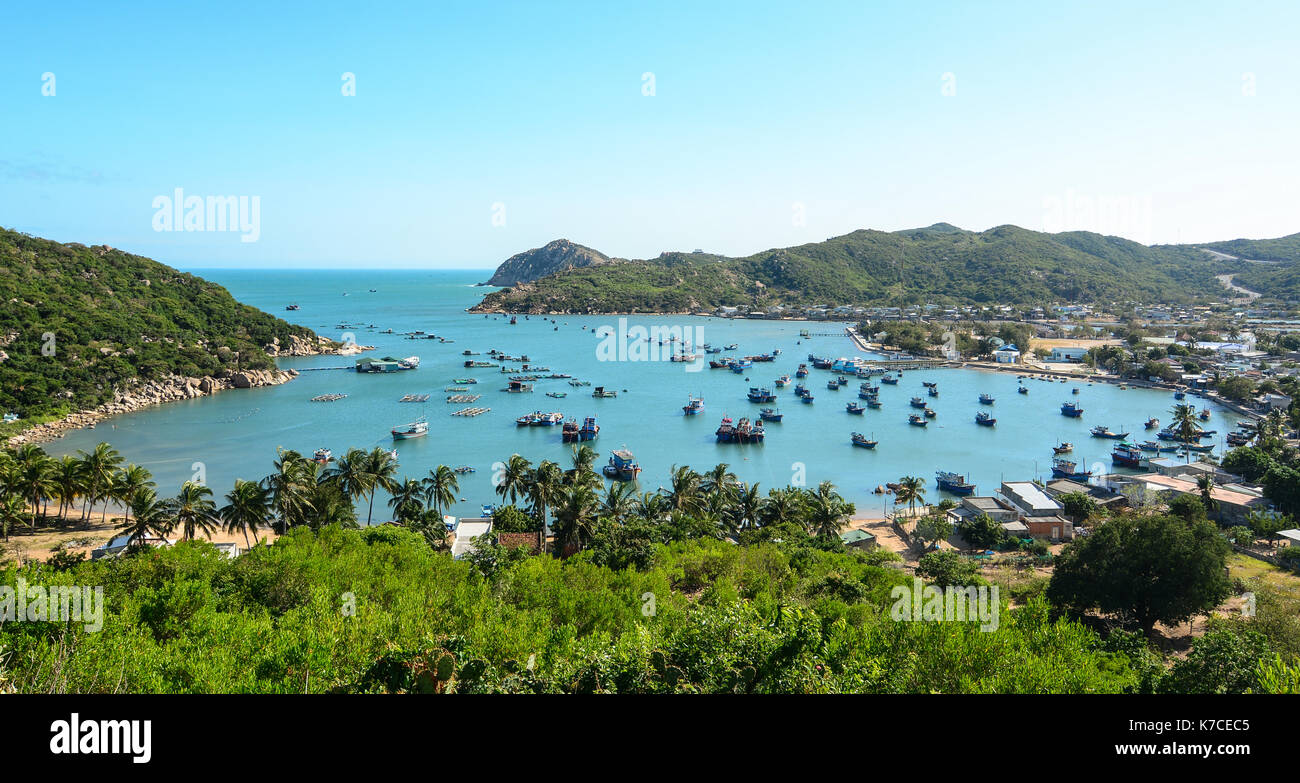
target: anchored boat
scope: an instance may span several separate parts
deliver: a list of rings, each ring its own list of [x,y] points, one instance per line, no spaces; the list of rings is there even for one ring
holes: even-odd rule
[[[966,477],[962,475],[945,471],[937,471],[936,476],[939,489],[958,495],[972,495],[976,488],[975,485],[966,481]]]
[[[683,408],[684,415],[690,416],[700,414],[704,409],[704,402],[702,397],[696,397],[688,395],[688,403]]]
[[[1104,425],[1099,425],[1094,427],[1090,431],[1092,436],[1100,438],[1122,440],[1128,437],[1129,433],[1125,432],[1117,433],[1110,430]]]
[[[996,423],[996,419],[986,412],[980,410],[975,417],[975,422],[980,425],[985,426],[994,426]]]
[[[428,424],[426,418],[422,417],[415,421],[392,429],[391,434],[394,439],[407,439],[421,437],[425,436],[428,431]]]
[[[1091,471],[1078,471],[1078,463],[1074,461],[1065,459],[1058,458],[1053,460],[1052,475],[1057,478],[1080,479],[1088,479],[1091,475]]]
[[[608,463],[603,469],[604,475],[612,479],[624,481],[634,480],[641,471],[640,467],[637,463],[633,454],[625,448],[612,452]]]
[[[1114,464],[1124,467],[1135,468],[1141,468],[1142,452],[1140,448],[1131,444],[1124,442],[1116,444],[1112,452],[1112,460]]]
[[[979,394],[979,401],[981,404],[990,405],[995,402],[995,398],[990,395],[986,393]]]
[[[1066,402],[1061,405],[1061,414],[1067,417],[1079,417],[1083,414],[1084,410],[1080,405],[1072,402]]]
[[[854,446],[870,449],[874,449],[878,443],[878,441],[870,438],[868,438],[860,433],[855,432],[851,434],[851,441]]]
[[[783,414],[774,408],[765,408],[760,411],[760,417],[763,421],[778,422],[782,422]]]

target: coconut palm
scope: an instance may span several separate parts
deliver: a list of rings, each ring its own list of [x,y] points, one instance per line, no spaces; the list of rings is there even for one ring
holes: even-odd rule
[[[131,512],[130,501],[139,490],[146,488],[157,488],[151,474],[146,468],[133,464],[129,464],[117,474],[112,487],[112,498],[123,505],[128,521]]]
[[[831,482],[823,481],[815,492],[808,493],[808,520],[811,534],[822,537],[837,536],[844,521],[852,515],[855,509],[854,505],[845,501],[835,489]]]
[[[83,482],[85,489],[84,497],[86,502],[83,508],[83,520],[89,518],[89,514],[95,503],[109,498],[115,476],[123,460],[121,454],[108,443],[99,443],[91,452],[79,451],[83,469]],[[107,503],[105,503],[102,519],[106,520]]]
[[[532,472],[531,464],[526,458],[514,453],[505,463],[497,478],[496,493],[513,505],[519,497],[527,495],[527,488]]]
[[[42,449],[33,444],[23,444],[14,453],[15,473],[17,494],[25,500],[30,509],[29,526],[34,531],[37,513],[40,509],[42,499],[52,496],[56,490],[54,478],[54,463]]]
[[[763,525],[781,525],[791,523],[800,523],[803,510],[803,501],[802,494],[796,489],[788,487],[784,488],[775,488],[769,491],[768,496],[762,508],[761,515]]]
[[[177,495],[166,502],[168,518],[166,533],[169,535],[179,528],[182,533],[182,540],[189,541],[193,540],[197,531],[209,537],[219,524],[214,502],[210,499],[213,493],[210,488],[192,481],[185,481]]]
[[[278,450],[278,460],[273,464],[274,472],[262,480],[261,484],[268,491],[271,507],[278,517],[277,532],[283,533],[293,526],[307,523],[312,507],[311,500],[316,484],[316,472],[313,468],[314,464],[294,450]]]
[[[622,524],[636,507],[635,487],[631,482],[614,481],[608,485],[599,510],[600,515],[613,519]]]
[[[658,522],[668,511],[668,503],[664,495],[657,493],[645,492],[633,501],[634,512],[643,519],[649,522]]]
[[[1208,513],[1212,513],[1218,509],[1219,505],[1218,501],[1213,496],[1213,491],[1217,486],[1214,475],[1206,473],[1198,476],[1196,483],[1203,503]]]
[[[389,499],[388,505],[393,511],[393,519],[400,523],[407,523],[422,513],[425,509],[424,499],[426,495],[426,487],[420,480],[407,478],[400,483]]]
[[[735,496],[735,503],[732,510],[732,516],[737,530],[756,527],[760,524],[760,520],[766,501],[760,490],[759,482],[738,487]]]
[[[145,487],[137,491],[128,501],[132,514],[118,529],[119,533],[126,535],[128,547],[143,541],[151,536],[165,536],[169,522],[169,510],[165,501],[160,501],[153,488]]]
[[[590,487],[579,485],[562,489],[555,510],[555,522],[554,526],[556,545],[556,551],[563,555],[571,549],[580,550],[591,537],[598,507],[597,495]]]
[[[1199,425],[1195,407],[1186,403],[1174,405],[1171,409],[1172,420],[1171,425],[1171,430],[1183,444],[1186,457],[1189,463],[1191,451],[1188,447],[1191,443],[1198,441],[1201,429]]]
[[[255,538],[260,527],[269,525],[273,517],[270,505],[270,492],[258,482],[236,479],[232,489],[225,497],[227,504],[217,512],[227,533],[242,532],[247,548],[251,548],[249,534],[251,530]]]
[[[560,499],[565,488],[564,473],[557,463],[544,459],[532,473],[528,487],[528,498],[544,532],[547,522],[547,511]]]
[[[925,481],[921,477],[905,476],[898,481],[899,486],[895,491],[895,503],[909,503],[909,515],[913,515],[915,504],[923,499],[926,490]]]
[[[455,502],[459,488],[458,477],[452,469],[445,465],[438,465],[422,482],[425,501],[428,507],[438,513],[440,520],[442,515]]]
[[[708,492],[730,492],[737,480],[736,474],[729,469],[729,465],[725,463],[719,463],[703,475],[701,479],[701,489]]]
[[[357,513],[354,503],[344,495],[337,485],[326,482],[311,484],[307,491],[309,516],[306,522],[313,531],[326,526],[335,525],[346,528],[358,528]]]
[[[352,448],[334,462],[334,466],[325,471],[324,480],[337,486],[344,496],[355,502],[357,500],[373,492],[376,480],[368,468],[369,454],[362,449]]]
[[[680,466],[673,465],[670,486],[666,495],[667,504],[670,510],[689,513],[698,512],[702,507],[701,491],[702,477],[687,466]]]
[[[54,473],[55,493],[60,502],[58,515],[61,520],[68,509],[74,507],[76,499],[82,496],[84,489],[82,478],[83,474],[83,469],[79,460],[71,455],[64,455],[57,460],[54,467]]]
[[[3,538],[7,543],[12,528],[23,521],[25,510],[25,504],[19,495],[12,493],[0,493],[0,529],[3,533]]]

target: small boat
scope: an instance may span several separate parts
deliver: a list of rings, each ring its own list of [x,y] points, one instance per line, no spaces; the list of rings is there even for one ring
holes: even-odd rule
[[[547,392],[546,396],[553,398],[564,398],[567,396],[567,392]]]
[[[1158,453],[1169,452],[1171,453],[1177,451],[1177,446],[1168,446],[1160,444],[1158,441],[1144,441],[1139,446],[1141,450]]]
[[[979,394],[979,401],[981,404],[990,405],[995,402],[995,398],[990,395],[986,393]]]
[[[930,389],[934,389],[937,388],[937,382],[932,382],[922,381],[922,385]]]
[[[1211,412],[1208,408],[1204,408],[1199,412],[1199,417],[1201,421],[1208,421],[1211,417]]]
[[[1055,478],[1082,479],[1086,479],[1091,477],[1091,471],[1078,471],[1078,463],[1074,461],[1059,458],[1053,460],[1052,473]]]
[[[1065,442],[1053,447],[1054,454],[1058,455],[1072,452],[1073,448],[1072,443],[1068,442]]]
[[[1109,439],[1123,440],[1128,437],[1129,433],[1125,432],[1117,433],[1110,430],[1104,425],[1099,425],[1091,428],[1090,432],[1093,437]]]
[[[724,350],[735,350],[738,348],[738,344],[733,343],[728,345],[724,346]]]
[[[624,481],[634,480],[641,471],[640,467],[636,462],[632,453],[626,449],[612,451],[608,464],[603,469],[604,475],[612,479]]]
[[[830,390],[837,390],[841,387],[837,380],[833,379],[827,382],[827,388]]]
[[[312,461],[322,465],[328,464],[332,459],[332,453],[330,449],[326,448],[320,448],[315,451],[313,456]]]
[[[290,304],[285,307],[285,311],[296,311],[300,309],[300,306],[297,304]]]
[[[810,394],[804,394],[801,398],[801,402],[805,404],[810,404],[814,401],[814,397]]]
[[[996,423],[996,419],[986,412],[980,410],[975,417],[975,422],[980,425],[985,426],[994,426]]]
[[[1179,400],[1185,400],[1185,392],[1181,391],[1175,391],[1173,395],[1174,399]]]
[[[1028,394],[1028,388],[1022,385],[1018,387],[1018,390],[1017,390],[1019,394]]]
[[[1067,402],[1062,404],[1060,409],[1062,416],[1078,418],[1083,414],[1084,410],[1080,405],[1072,402]]]
[[[880,409],[882,406],[881,402],[875,397],[872,397],[867,400],[867,407],[873,409]]]
[[[928,396],[933,397],[937,397],[938,395],[937,388],[931,387],[928,391]]]
[[[733,441],[739,443],[762,443],[765,437],[765,433],[762,421],[751,422],[748,418],[741,418],[736,424]]]
[[[910,401],[911,407],[919,409],[925,409],[928,405],[922,398],[918,397],[913,397]]]
[[[1213,443],[1208,444],[1186,444],[1179,447],[1187,451],[1201,453],[1206,453],[1210,452],[1216,447]]]
[[[937,471],[936,478],[939,489],[948,492],[959,495],[969,495],[973,494],[976,488],[974,484],[969,483],[963,475],[945,471]]]
[[[786,386],[791,382],[791,378],[788,374],[782,376],[775,381],[775,385],[778,389]]]
[[[867,409],[855,402],[850,402],[846,404],[846,411],[850,414],[861,415]]]
[[[716,441],[720,443],[731,442],[735,436],[735,431],[733,421],[730,417],[724,415],[719,426],[715,432]]]
[[[579,439],[582,441],[594,440],[598,435],[600,428],[596,421],[596,417],[585,417],[584,421],[579,431]]]
[[[910,414],[908,418],[908,423],[913,426],[925,427],[928,423],[923,416],[915,414]]]
[[[612,390],[607,390],[602,386],[596,386],[592,395],[595,398],[613,398],[617,397],[617,392]]]
[[[467,474],[476,472],[475,468],[471,466],[464,465],[454,468],[454,471],[459,474]]]
[[[778,422],[782,422],[783,414],[774,408],[763,408],[760,412],[760,417],[763,421]]]
[[[751,387],[748,393],[748,401],[762,403],[772,402],[776,400],[776,396],[774,392],[765,388]]]
[[[795,391],[796,396],[801,397],[808,395],[809,391],[803,384],[797,384],[794,391]]]
[[[1249,436],[1239,433],[1234,432],[1227,434],[1226,439],[1227,444],[1231,446],[1244,446],[1249,444],[1250,440]]]
[[[1135,468],[1140,468],[1143,457],[1142,452],[1140,448],[1126,442],[1117,443],[1112,452],[1112,462],[1117,465],[1124,467]]]
[[[1145,423],[1145,429],[1149,430],[1156,429],[1160,426],[1160,420],[1154,417],[1149,419]]]
[[[870,449],[874,449],[878,443],[878,441],[867,437],[859,433],[855,432],[851,434],[851,441],[854,446]]]
[[[571,419],[563,424],[562,429],[562,442],[567,443],[577,442],[579,438],[579,427],[576,419]]]
[[[559,424],[563,421],[563,415],[558,412],[543,413],[538,410],[533,416],[530,426],[552,426]]]
[[[795,373],[796,377],[801,378],[807,377],[809,373],[808,367],[804,364],[800,364]]]
[[[426,435],[428,431],[428,424],[426,418],[422,417],[415,421],[391,430],[391,434],[394,439],[406,439],[422,437]]]
[[[704,402],[702,397],[696,397],[688,395],[688,403],[683,408],[684,415],[690,416],[698,414],[704,410]]]
[[[892,385],[897,385],[899,381],[897,377],[891,376],[886,375],[881,377],[881,382],[885,384]]]
[[[517,323],[517,317],[513,315],[512,315],[509,322],[510,325],[516,325]]]
[[[925,418],[937,418],[937,412],[932,409],[927,408],[923,411]]]

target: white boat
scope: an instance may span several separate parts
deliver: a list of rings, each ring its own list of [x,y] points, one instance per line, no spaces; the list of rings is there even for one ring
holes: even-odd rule
[[[426,435],[428,431],[428,422],[423,416],[415,421],[390,430],[394,439],[405,439],[422,437]]]

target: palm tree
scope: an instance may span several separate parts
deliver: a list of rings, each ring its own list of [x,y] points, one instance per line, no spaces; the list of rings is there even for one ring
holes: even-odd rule
[[[389,452],[376,446],[368,453],[365,462],[365,469],[370,477],[371,487],[369,491],[369,507],[367,521],[367,526],[372,522],[374,497],[377,490],[381,489],[391,493],[397,488],[397,464]]]
[[[571,546],[579,550],[591,537],[597,504],[596,494],[590,487],[579,485],[560,490],[561,496],[556,507],[555,526],[556,549],[562,556]]]
[[[597,453],[590,445],[584,444],[574,444],[571,449],[572,469],[566,472],[565,476],[566,482],[571,485],[584,484],[594,488],[600,486],[601,480],[594,468]]]
[[[791,487],[775,488],[769,491],[768,496],[762,508],[761,516],[763,525],[781,525],[789,523],[801,523],[801,517],[803,510],[803,502],[802,493]]]
[[[1172,421],[1171,429],[1177,436],[1184,446],[1184,452],[1189,463],[1191,452],[1189,446],[1192,442],[1199,440],[1200,427],[1198,423],[1196,411],[1193,405],[1183,403],[1174,405],[1171,410]]]
[[[621,524],[634,510],[636,503],[634,485],[630,482],[615,481],[608,485],[599,512],[601,516],[612,518]]]
[[[724,492],[729,491],[737,480],[736,474],[730,471],[729,466],[725,463],[719,463],[703,475],[701,489],[711,492]]]
[[[742,485],[736,493],[733,515],[737,529],[758,527],[766,502],[761,492],[759,482],[748,485]]]
[[[690,513],[699,511],[702,506],[700,491],[702,477],[687,466],[678,467],[673,465],[669,489],[666,498],[670,510]]]
[[[14,453],[18,494],[27,502],[30,508],[29,526],[34,532],[36,517],[41,505],[41,500],[54,494],[56,490],[53,469],[54,463],[43,450],[34,444],[27,443],[19,447]]]
[[[915,504],[922,499],[926,491],[925,481],[919,477],[905,476],[898,481],[899,486],[895,491],[895,503],[907,502],[909,506],[909,515],[913,516]]]
[[[192,481],[186,481],[182,485],[176,497],[167,501],[166,506],[169,518],[166,532],[170,534],[178,528],[182,531],[182,540],[188,541],[193,540],[197,531],[201,531],[205,536],[209,536],[219,525],[214,502],[210,499],[213,493],[210,488]]]
[[[647,522],[657,522],[668,512],[668,502],[664,495],[657,493],[645,492],[633,501],[635,513]]]
[[[433,510],[437,512],[440,520],[443,513],[455,502],[459,488],[458,478],[454,471],[445,465],[438,465],[422,483],[426,504]]]
[[[130,501],[139,490],[146,488],[156,488],[155,482],[153,482],[151,473],[143,467],[133,464],[129,464],[115,478],[112,489],[112,498],[123,505],[128,521],[131,512]]]
[[[169,511],[165,501],[160,501],[152,488],[145,487],[137,491],[128,502],[134,518],[130,517],[118,528],[118,532],[127,535],[127,547],[138,543],[153,535],[161,537],[166,534],[169,522]]]
[[[3,539],[8,542],[11,528],[22,521],[25,510],[25,503],[19,495],[11,493],[1,493],[0,498],[0,528],[3,532]]]
[[[76,499],[84,493],[84,486],[82,480],[83,470],[80,461],[70,455],[64,455],[57,460],[54,467],[54,474],[55,492],[60,502],[58,515],[61,520],[69,508],[74,507]]]
[[[530,461],[517,454],[513,454],[505,463],[496,487],[496,493],[513,504],[518,497],[527,495],[527,487],[532,472]]]
[[[225,496],[227,504],[220,509],[218,513],[227,533],[242,532],[246,543],[246,548],[252,548],[248,538],[250,531],[255,535],[261,526],[269,525],[273,515],[270,506],[270,492],[258,482],[236,479],[232,491]]]
[[[544,459],[532,473],[528,488],[528,497],[544,533],[547,525],[547,512],[561,497],[565,487],[564,474],[558,464]]]
[[[426,487],[420,480],[407,478],[399,484],[388,501],[388,505],[393,511],[393,520],[404,524],[419,516],[425,509],[424,499],[426,495]]]
[[[374,488],[374,477],[368,470],[367,464],[369,457],[368,452],[352,447],[325,472],[325,480],[336,485],[345,496],[354,502],[372,492]]]
[[[318,530],[326,526],[335,525],[346,528],[358,528],[356,507],[353,502],[345,496],[338,486],[328,482],[319,482],[309,486],[307,492],[309,516],[306,522],[312,530]]]
[[[83,451],[79,452],[83,468],[83,480],[86,504],[83,508],[83,520],[89,518],[89,513],[95,503],[108,498],[118,469],[123,460],[119,452],[106,443],[100,443],[89,453]],[[107,504],[105,505],[102,519],[106,520]]]
[[[846,502],[829,481],[822,481],[815,492],[809,493],[808,501],[809,513],[809,524],[814,535],[821,537],[838,536],[839,532],[844,520],[852,515],[855,509],[853,504]]]
[[[1198,476],[1196,483],[1203,503],[1208,513],[1212,513],[1218,508],[1219,504],[1217,500],[1213,497],[1213,491],[1217,485],[1213,474],[1206,473]]]
[[[269,493],[271,507],[275,512],[279,521],[277,532],[283,533],[295,525],[305,524],[312,509],[311,499],[316,485],[315,464],[305,459],[300,453],[290,450],[277,450],[278,458],[274,465],[274,472],[262,480],[262,485]]]

